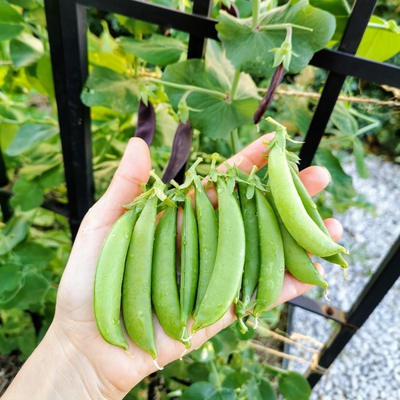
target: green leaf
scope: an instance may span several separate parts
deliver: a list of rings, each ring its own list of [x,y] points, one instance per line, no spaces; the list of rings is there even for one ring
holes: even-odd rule
[[[188,376],[191,382],[205,381],[207,380],[210,373],[210,371],[209,364],[202,363],[196,362],[192,362],[194,363],[189,364],[187,368],[188,370]]]
[[[338,129],[342,135],[356,135],[358,128],[358,123],[354,116],[350,114],[349,109],[341,102],[337,102],[330,118],[332,122]]]
[[[287,400],[306,400],[310,398],[311,392],[311,388],[306,378],[301,374],[297,372],[292,371],[288,371],[288,372],[279,376],[278,380],[278,384],[279,390],[282,396]]]
[[[19,290],[21,283],[22,275],[21,266],[22,265],[10,262],[0,266],[0,301],[4,301],[7,300],[11,293],[17,289]]]
[[[365,154],[364,147],[362,142],[358,137],[354,137],[353,140],[353,151],[355,159],[356,168],[358,173],[361,178],[368,179],[370,175],[369,172],[368,168],[365,162]]]
[[[143,40],[139,40],[128,37],[123,37],[119,39],[119,43],[125,51],[134,55],[142,59],[151,64],[157,65],[162,67],[171,64],[178,62],[183,53],[187,51],[187,46],[179,40],[173,38],[155,34],[153,34],[150,38]]]
[[[229,100],[229,94],[231,89],[235,71],[229,61],[223,57],[221,49],[217,43],[210,40],[207,47],[206,60],[192,59],[167,67],[163,75],[163,80],[184,85],[196,86],[225,94],[226,98],[218,97],[212,94],[196,92],[194,91],[187,96],[186,102],[189,107],[199,111],[189,111],[189,119],[192,127],[201,131],[204,135],[214,138],[220,138],[227,137],[233,129],[246,124],[252,123],[253,114],[258,105],[257,87],[248,74],[241,74],[235,98]],[[165,85],[165,90],[175,111],[178,112],[178,105],[183,95],[187,92],[187,88],[177,89]]]
[[[89,52],[89,61],[92,65],[96,65],[101,67],[105,67],[114,71],[120,74],[126,73],[127,71],[126,64],[126,60],[123,58],[114,54],[103,52],[97,51],[99,52]]]
[[[252,374],[248,372],[244,371],[240,371],[240,372],[235,371],[225,376],[225,378],[222,382],[222,387],[227,388],[233,389],[234,390],[241,387],[245,382],[252,378]]]
[[[58,154],[53,154],[45,155],[40,159],[35,161],[29,165],[23,167],[20,171],[20,177],[26,180],[32,180],[40,176],[45,172],[61,164],[62,162],[62,156],[59,152]]]
[[[18,6],[25,9],[31,9],[37,7],[38,4],[36,0],[6,0],[10,3]]]
[[[298,73],[307,65],[315,52],[324,48],[331,38],[335,29],[335,19],[331,14],[309,5],[307,0],[300,0],[295,5],[290,3],[284,6],[276,8],[263,14],[260,19],[260,25],[258,29],[252,30],[252,18],[242,19],[236,18],[221,10],[218,18],[219,22],[216,26],[218,35],[226,50],[227,57],[235,67],[242,71],[262,77],[270,77],[273,72],[272,67],[275,55],[271,50],[280,47],[285,40],[286,34],[285,24],[293,24],[312,29],[312,31],[292,27],[292,50],[297,56],[292,56],[288,73]],[[272,25],[283,25],[281,29],[271,30]]]
[[[316,159],[318,164],[323,166],[327,168],[331,174],[332,180],[330,184],[327,189],[336,197],[341,200],[354,198],[357,194],[353,186],[351,176],[347,175],[342,168],[339,160],[329,149],[319,148],[316,154]]]
[[[59,128],[56,126],[45,124],[41,124],[27,123],[22,125],[10,146],[6,150],[6,154],[10,156],[16,156],[21,154],[35,145],[46,140],[50,139],[59,133]]]
[[[209,382],[196,382],[190,386],[187,390],[185,390],[183,394],[180,398],[180,400],[199,400],[212,399],[217,393],[217,388]]]
[[[15,207],[20,206],[22,211],[28,211],[34,208],[38,207],[43,203],[44,197],[44,191],[42,187],[38,185],[37,181],[27,181],[23,179],[18,179],[14,184],[12,189],[14,194],[10,201],[11,205],[15,208]]]
[[[10,43],[10,56],[13,63],[16,68],[23,67],[31,65],[41,58],[44,51],[43,45],[41,41],[32,35],[24,33],[17,38],[12,39]]]
[[[246,393],[248,398],[254,400],[277,400],[276,394],[270,383],[267,379],[263,378],[258,378],[252,377],[254,378],[250,379],[246,386]]]
[[[394,56],[400,52],[400,27],[397,26],[394,20],[387,21],[372,15],[370,22],[374,24],[373,26],[369,25],[366,30],[356,54],[357,56],[366,58],[380,62],[383,62]]]
[[[10,40],[19,35],[24,28],[24,22],[22,17],[16,10],[5,1],[0,1],[0,41]]]
[[[30,225],[28,220],[22,215],[14,215],[6,224],[5,229],[1,232],[0,241],[0,255],[6,254],[16,246],[16,245],[24,240],[28,233],[29,227]]]
[[[40,59],[37,64],[36,71],[36,76],[39,81],[49,96],[53,98],[55,97],[54,90],[53,78],[50,54],[46,52]]]
[[[25,284],[18,293],[18,294],[9,301],[5,302],[4,303],[0,301],[0,307],[6,310],[13,308],[17,308],[22,310],[29,309],[33,306],[38,306],[42,304],[48,291],[50,288],[50,284],[48,280],[42,275],[35,272],[32,272],[25,275]]]
[[[109,108],[118,113],[123,114],[129,114],[137,112],[139,93],[136,80],[126,75],[118,73],[110,69],[98,66],[95,66],[92,71],[86,83],[86,87],[83,91],[81,95],[82,102],[87,106],[103,106]]]
[[[120,24],[127,28],[130,33],[137,37],[139,37],[145,34],[152,34],[158,30],[158,25],[152,24],[139,20],[130,18],[119,14],[115,14],[116,18]]]
[[[346,27],[351,10],[346,0],[309,0],[310,4],[314,7],[316,7],[326,11],[335,16],[336,22],[336,27],[335,32],[328,46],[340,40],[343,34]]]
[[[235,400],[235,391],[231,389],[224,389],[218,390],[215,386],[208,382],[196,382],[187,389],[180,398],[180,400]]]
[[[153,146],[158,147],[164,145],[168,146],[172,146],[173,140],[178,124],[178,123],[168,112],[167,107],[163,106],[159,106],[156,110],[156,126],[155,133],[153,141]]]
[[[14,253],[18,260],[22,265],[35,264],[33,265],[44,264],[48,264],[55,257],[55,253],[48,247],[46,247],[36,242],[27,240],[21,243],[14,248]]]

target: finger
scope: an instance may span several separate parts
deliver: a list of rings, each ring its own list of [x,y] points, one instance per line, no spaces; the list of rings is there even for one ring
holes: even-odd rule
[[[325,225],[327,228],[331,236],[335,242],[339,241],[342,238],[344,231],[343,227],[339,221],[333,218],[329,218],[325,220],[324,221]]]
[[[283,287],[279,297],[277,301],[272,308],[276,307],[276,306],[303,294],[309,290],[314,286],[312,285],[306,284],[300,281],[295,278],[288,272],[286,271],[284,279]],[[323,278],[325,275],[325,271],[321,264],[317,263],[314,264]]]
[[[151,161],[148,146],[141,138],[132,138],[129,141],[120,163],[106,192],[101,198],[89,211],[82,222],[81,227],[87,230],[95,230],[101,228],[108,230],[111,225],[123,214],[124,210],[123,206],[129,203],[142,192],[141,183],[148,181],[151,168]]]
[[[254,165],[260,168],[266,164],[267,160],[264,152],[267,146],[266,143],[271,141],[275,135],[274,133],[269,133],[262,136],[247,146],[235,155],[226,161],[230,166],[237,165],[242,170],[247,173],[250,173]],[[223,163],[216,169],[219,171],[225,171],[226,167]]]
[[[101,199],[89,210],[82,222],[78,232],[68,264],[68,273],[72,274],[77,280],[78,276],[82,275],[81,281],[83,285],[93,280],[96,261],[104,240],[110,228],[117,219],[123,214],[124,210],[123,205],[129,203],[142,192],[140,184],[148,180],[151,167],[151,162],[147,144],[142,139],[136,138],[132,138],[128,143],[127,147],[117,170],[108,189]],[[80,268],[84,264],[87,268]],[[136,167],[131,167],[133,163]],[[64,277],[64,282],[68,279]]]
[[[311,196],[315,195],[324,189],[331,181],[331,177],[327,169],[323,167],[317,166],[311,166],[299,172],[299,176],[304,185]]]

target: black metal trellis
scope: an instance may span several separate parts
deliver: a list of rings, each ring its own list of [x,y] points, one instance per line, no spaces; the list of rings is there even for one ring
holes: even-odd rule
[[[188,52],[188,58],[201,58],[204,54],[206,38],[218,40],[215,27],[216,21],[209,17],[213,0],[194,0],[193,15],[160,6],[135,0],[45,0],[46,14],[58,110],[69,203],[67,209],[57,209],[58,204],[50,203],[45,204],[46,208],[68,215],[72,234],[75,236],[80,223],[85,214],[94,201],[90,120],[89,109],[80,102],[80,94],[88,73],[86,33],[87,29],[86,8],[91,7],[105,11],[122,14],[129,17],[187,32],[190,36]],[[315,54],[309,64],[329,71],[329,75],[301,151],[301,168],[310,165],[317,149],[346,77],[351,76],[368,81],[400,88],[400,68],[392,65],[371,61],[354,56],[375,6],[378,0],[355,0],[349,21],[338,50],[323,50]],[[321,367],[328,368],[348,342],[370,315],[400,275],[400,237],[360,295],[349,312],[300,296],[289,303],[338,322],[337,330],[333,334],[322,351],[319,362]],[[5,219],[10,215],[7,199],[10,193],[3,189],[0,193],[0,203]],[[6,186],[8,181],[3,160],[0,151],[0,187]],[[321,376],[309,370],[308,379],[312,387],[317,383]]]

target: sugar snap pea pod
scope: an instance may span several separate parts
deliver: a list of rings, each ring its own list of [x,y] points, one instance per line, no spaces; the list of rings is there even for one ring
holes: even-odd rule
[[[285,264],[283,244],[279,225],[274,211],[266,198],[260,189],[256,188],[255,193],[257,207],[260,242],[260,274],[258,284],[256,300],[256,304],[253,311],[255,318],[261,312],[273,306],[277,300],[282,289],[285,269]]]
[[[177,207],[167,207],[158,224],[155,234],[153,256],[152,277],[151,282],[153,306],[158,319],[165,332],[172,338],[180,341],[182,334],[182,326],[180,320],[181,316],[178,287],[176,277],[176,249],[177,227]],[[190,341],[185,341],[185,346],[190,347]]]
[[[248,330],[243,320],[248,310],[250,301],[258,282],[260,269],[259,232],[257,214],[256,199],[254,195],[249,199],[247,196],[248,184],[243,182],[238,182],[237,184],[242,215],[244,223],[246,250],[244,266],[244,270],[241,287],[241,296],[240,301],[237,301],[235,307],[235,311],[241,331],[244,333]]]
[[[213,270],[217,251],[218,233],[218,223],[216,213],[213,206],[204,189],[200,177],[196,175],[194,178],[196,213],[198,231],[199,249],[199,278],[197,288],[197,294],[194,312],[197,311],[203,298],[211,277]]]
[[[126,329],[129,336],[136,345],[146,351],[155,359],[157,356],[152,315],[151,296],[151,284],[152,266],[153,246],[156,223],[157,206],[158,198],[153,194],[146,202],[134,228],[126,260],[125,271],[123,283],[122,304],[123,316]]]
[[[127,350],[128,344],[124,336],[120,322],[122,286],[126,257],[134,225],[137,219],[137,210],[133,208],[122,215],[114,224],[110,230],[103,244],[97,264],[94,286],[94,313],[97,326],[100,333],[104,339],[109,343]]]
[[[322,218],[314,202],[306,189],[300,179],[297,173],[291,168],[290,168],[294,184],[299,195],[308,214],[322,231],[329,235],[330,234],[324,223]],[[340,252],[331,256],[323,257],[326,261],[339,265],[344,268],[348,267],[347,261],[344,258]]]
[[[193,315],[194,323],[190,332],[194,333],[218,321],[227,311],[236,297],[243,273],[245,254],[245,234],[243,221],[239,205],[235,195],[228,190],[227,186],[222,177],[218,176],[216,185],[218,200],[218,210],[219,214],[218,227],[218,240],[216,260],[212,276],[204,297],[197,312]]]
[[[241,210],[244,223],[246,247],[246,251],[244,267],[244,271],[242,285],[242,302],[245,303],[249,302],[253,294],[259,278],[260,265],[259,238],[259,232],[257,214],[256,197],[247,198],[247,193],[248,185],[242,182],[238,182],[238,188]]]
[[[275,211],[281,232],[284,248],[285,265],[288,271],[298,280],[304,283],[321,286],[328,290],[328,284],[322,277],[306,252],[302,247],[300,247],[290,234],[283,223],[277,212],[275,204],[269,192],[266,197]]]
[[[313,254],[322,257],[330,256],[336,253],[347,253],[346,249],[340,245],[334,242],[330,236],[323,232],[311,218],[306,211],[294,185],[290,170],[286,156],[285,144],[286,138],[282,132],[277,129],[276,139],[270,149],[268,160],[268,169],[270,188],[279,214],[288,230],[301,247]]]
[[[193,310],[196,297],[198,278],[198,237],[197,224],[192,204],[192,200],[190,196],[185,197],[184,211],[181,236],[181,271],[180,284],[181,326],[185,328],[189,318]]]

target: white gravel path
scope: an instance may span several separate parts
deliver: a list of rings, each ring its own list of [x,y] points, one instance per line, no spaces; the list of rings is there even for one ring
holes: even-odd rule
[[[369,202],[376,206],[376,215],[354,207],[343,215],[337,216],[345,228],[345,234],[341,242],[351,250],[352,255],[349,265],[349,280],[345,280],[339,267],[328,265],[326,278],[330,285],[329,297],[332,305],[348,310],[363,288],[400,233],[400,166],[383,160],[374,156],[369,156],[367,162],[371,176],[369,180],[359,178],[351,161],[343,167],[353,178],[353,183],[358,193],[363,194]],[[351,340],[326,374],[313,390],[311,400],[340,400],[344,399],[365,400],[375,400],[379,399],[392,400],[400,399],[400,283],[398,280],[364,325]],[[324,343],[334,327],[333,323],[296,307],[293,320],[293,331],[308,335]],[[305,367],[298,364],[291,364],[290,367],[303,372]],[[297,350],[292,348],[292,353],[301,356],[307,356]]]

